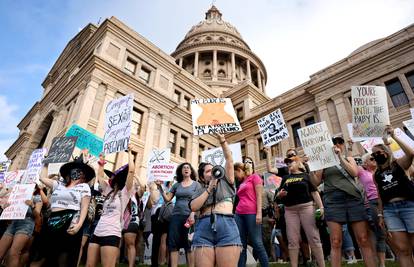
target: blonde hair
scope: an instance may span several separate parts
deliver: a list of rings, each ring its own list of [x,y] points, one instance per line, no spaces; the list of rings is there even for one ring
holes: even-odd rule
[[[252,164],[246,164],[238,162],[237,161],[234,165],[234,170],[241,170],[245,172],[246,176],[248,176],[252,174],[253,174],[253,168]]]

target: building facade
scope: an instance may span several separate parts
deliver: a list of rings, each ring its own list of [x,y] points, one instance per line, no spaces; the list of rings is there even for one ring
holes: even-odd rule
[[[266,156],[262,152],[263,146],[256,121],[261,117],[277,109],[281,109],[289,129],[290,137],[272,148],[272,156],[282,156],[289,147],[297,147],[301,150],[297,129],[319,121],[325,121],[333,134],[341,134],[347,139],[347,123],[351,122],[350,88],[354,85],[381,85],[387,88],[391,123],[396,127],[402,127],[402,121],[410,118],[409,108],[414,106],[414,24],[407,27],[387,37],[369,43],[359,48],[340,61],[310,76],[308,81],[272,99],[265,95],[267,74],[264,64],[251,50],[235,27],[222,19],[222,13],[213,5],[206,13],[205,19],[191,29],[170,56],[113,16],[98,26],[89,24],[68,43],[42,84],[44,90],[41,99],[35,104],[18,125],[20,136],[6,152],[6,156],[12,160],[11,170],[24,169],[32,151],[37,148],[50,147],[53,137],[64,135],[72,124],[77,124],[102,138],[104,129],[104,108],[110,100],[131,93],[135,94],[131,143],[138,162],[137,173],[144,180],[146,175],[146,161],[151,149],[170,147],[172,162],[189,162],[196,166],[200,159],[201,151],[218,146],[213,136],[193,136],[190,106],[190,100],[196,98],[230,97],[244,131],[226,135],[230,143],[241,142],[242,154],[254,159],[259,171],[264,170]],[[115,168],[121,166],[126,160],[123,155],[108,155],[110,167]],[[355,153],[362,153],[362,148],[358,146]]]

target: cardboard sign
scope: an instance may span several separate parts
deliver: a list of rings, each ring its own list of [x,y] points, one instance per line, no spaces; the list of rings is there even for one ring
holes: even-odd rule
[[[148,177],[148,182],[155,181],[155,180],[166,181],[172,181],[174,178],[177,165],[174,163],[162,163],[158,164],[153,164],[149,166]]]
[[[123,97],[110,101],[107,106],[106,109],[105,123],[104,146],[103,145],[104,154],[109,154],[127,150],[130,138],[131,132],[132,114],[133,110],[134,94],[130,94]]]
[[[389,117],[387,99],[387,95],[385,87],[375,86],[352,86],[351,90],[352,92],[352,115],[353,137],[382,137],[386,126],[390,124]]]
[[[414,135],[414,119],[410,119],[412,120],[404,121],[403,122],[404,126],[410,131],[410,133]]]
[[[9,167],[11,163],[11,161],[2,161],[4,162],[0,162],[0,183],[3,183],[4,182],[5,172],[7,172]]]
[[[219,132],[221,133],[234,132],[238,132],[242,130],[240,124],[238,120],[232,104],[231,99],[227,98],[214,98],[210,99],[196,99],[191,101],[191,106],[193,129],[193,134],[196,135],[211,134]]]
[[[169,163],[170,161],[170,148],[166,148],[164,149],[153,149],[150,154],[148,161],[148,164],[163,163]]]
[[[366,140],[368,138],[354,137],[353,134],[353,128],[352,123],[347,123],[347,128],[350,139],[354,142],[361,142]]]
[[[299,137],[305,153],[309,159],[308,163],[310,171],[314,171],[334,166],[339,164],[339,163],[335,154],[333,151],[333,146],[332,139],[325,121],[321,121],[323,122],[313,124],[309,126],[302,128],[298,130]]]
[[[202,152],[202,162],[209,163],[213,165],[213,166],[220,165],[224,167],[226,162],[225,159],[224,154],[221,147],[217,148],[211,149],[210,150],[206,150]],[[231,151],[233,160],[233,162],[242,162],[241,146],[239,142],[234,144],[230,144],[229,147]]]
[[[263,174],[264,178],[264,186],[265,188],[273,191],[279,188],[282,180],[282,178],[276,175],[271,173],[266,172]]]
[[[66,164],[64,163],[50,163],[48,166],[48,176],[53,174],[55,175],[59,175],[59,171],[62,165]]]
[[[25,175],[21,182],[21,183],[25,184],[38,183],[39,181],[41,169],[42,169],[43,165],[42,163],[47,152],[47,148],[41,148],[33,151],[31,155],[27,166]]]
[[[259,119],[257,122],[261,136],[263,141],[263,145],[269,147],[278,143],[284,139],[288,138],[289,136],[288,130],[285,123],[280,109],[277,110]]]
[[[96,157],[99,157],[99,155],[102,151],[103,146],[103,142],[101,138],[98,137],[92,133],[75,124],[73,124],[66,134],[65,136],[71,137],[70,136],[78,137],[78,139],[75,146],[82,150],[83,149],[88,149],[89,153]]]
[[[24,201],[32,199],[33,192],[36,184],[19,184],[14,186],[10,194],[8,201],[9,206],[4,209],[0,217],[0,220],[6,220],[25,219],[27,211],[29,207]]]
[[[58,163],[67,162],[69,161],[71,157],[77,141],[78,137],[72,137],[56,137],[53,139],[51,147],[48,154],[44,160],[43,161],[44,164],[51,163]]]

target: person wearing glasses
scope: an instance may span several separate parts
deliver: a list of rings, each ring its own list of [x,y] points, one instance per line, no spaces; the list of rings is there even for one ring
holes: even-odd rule
[[[346,155],[345,140],[339,136],[333,138],[333,149],[339,159],[340,164],[321,170],[313,172],[311,176],[314,185],[318,185],[324,182],[324,192],[323,199],[325,210],[325,218],[327,222],[330,233],[332,266],[337,267],[341,266],[342,254],[341,250],[343,237],[342,230],[342,225],[346,223],[351,226],[358,244],[361,249],[364,261],[367,267],[375,267],[376,263],[369,236],[369,228],[367,220],[368,219],[365,208],[364,203],[365,198],[360,187],[356,183],[355,178],[358,174],[357,164],[353,158]]]
[[[391,241],[397,250],[397,256],[400,266],[405,267],[414,266],[413,256],[412,258],[414,239],[414,184],[407,175],[408,170],[412,164],[414,157],[414,150],[398,137],[391,126],[387,126],[385,133],[394,139],[401,148],[405,155],[397,159],[394,158],[390,149],[386,146],[391,144],[385,139],[385,144],[381,144],[375,145],[372,149],[372,156],[377,164],[377,169],[374,175],[374,179],[377,186],[380,198],[378,202],[378,214],[380,225],[384,226],[384,220],[388,230],[392,236]]]
[[[386,238],[385,231],[379,226],[378,207],[378,193],[377,188],[375,184],[373,176],[376,170],[377,166],[375,159],[370,155],[372,154],[367,153],[362,156],[362,166],[358,166],[358,177],[360,182],[364,188],[365,195],[369,203],[367,210],[369,222],[372,229],[375,235],[376,239],[376,249],[379,265],[381,267],[385,267],[385,257],[386,247],[385,236]]]

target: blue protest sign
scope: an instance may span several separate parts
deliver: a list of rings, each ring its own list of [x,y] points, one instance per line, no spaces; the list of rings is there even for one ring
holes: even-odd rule
[[[89,153],[94,156],[99,157],[99,155],[102,151],[103,147],[103,140],[92,133],[81,127],[75,124],[73,124],[66,134],[67,137],[72,136],[78,137],[76,144],[76,146],[80,149],[88,149]]]

